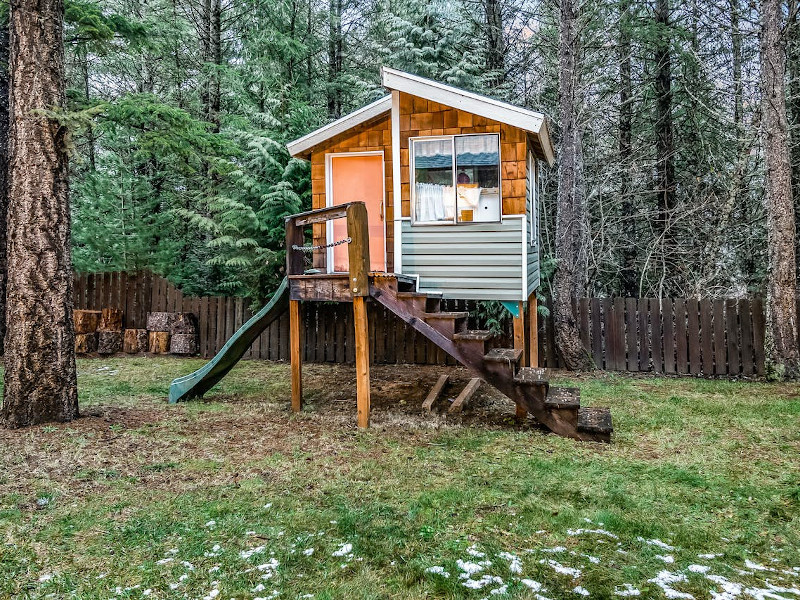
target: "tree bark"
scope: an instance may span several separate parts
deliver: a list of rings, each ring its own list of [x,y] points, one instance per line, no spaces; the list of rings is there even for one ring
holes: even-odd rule
[[[489,74],[488,85],[493,88],[503,85],[505,81],[505,49],[502,4],[499,0],[485,0],[486,32],[486,69]]]
[[[72,300],[73,277],[70,254],[70,217],[68,191],[67,129],[53,117],[39,112],[62,109],[65,103],[63,32],[64,9],[62,0],[11,0],[10,5],[10,183],[8,222],[8,284],[4,398],[1,418],[7,427],[19,427],[49,421],[70,421],[78,416]]]
[[[771,373],[778,378],[795,378],[800,376],[800,353],[798,349],[798,336],[796,301],[795,240],[795,218],[791,182],[791,167],[788,140],[788,126],[785,95],[785,55],[781,37],[782,17],[782,0],[764,0],[761,4],[760,63],[762,126],[762,140],[764,148],[766,173],[766,204],[768,244],[767,313],[766,348]]]
[[[328,113],[331,118],[341,118],[342,102],[339,78],[342,70],[343,64],[342,16],[343,8],[343,0],[329,0],[329,28],[328,51],[329,58],[328,73]]]
[[[656,34],[657,39],[654,57],[656,68],[655,90],[656,100],[656,122],[655,126],[656,142],[656,178],[657,204],[659,212],[659,219],[658,223],[663,231],[667,228],[669,215],[675,204],[675,179],[671,76],[671,55],[669,30],[670,24],[670,9],[669,0],[656,0],[655,11]]]
[[[630,297],[638,297],[637,254],[636,219],[634,208],[630,171],[632,167],[632,123],[633,117],[632,104],[631,57],[631,21],[630,0],[621,0],[620,5],[619,45],[620,77],[619,100],[620,104],[619,125],[620,186],[622,233],[622,266],[620,274],[620,289],[623,296]]]
[[[580,294],[585,276],[585,196],[583,183],[582,136],[577,117],[577,97],[580,78],[576,66],[576,55],[579,49],[577,26],[578,11],[573,0],[561,0],[560,6],[561,18],[560,22],[558,55],[559,61],[559,112],[561,127],[560,161],[557,206],[555,251],[557,264],[553,281],[553,291],[555,334],[557,346],[568,369],[594,369],[594,363],[584,348],[580,338],[577,319],[573,309],[572,300]]]
[[[3,347],[6,330],[6,298],[7,276],[7,256],[6,252],[7,236],[8,178],[9,161],[9,22],[5,18],[0,26],[0,355],[3,355]]]

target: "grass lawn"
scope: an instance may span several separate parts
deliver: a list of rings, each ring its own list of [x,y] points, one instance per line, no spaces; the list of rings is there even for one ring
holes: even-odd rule
[[[800,599],[800,387],[792,385],[602,375],[559,380],[580,386],[585,404],[612,406],[616,431],[612,445],[578,443],[512,422],[513,406],[491,392],[482,392],[461,418],[421,415],[418,406],[442,369],[431,367],[375,367],[372,429],[356,431],[353,368],[315,364],[305,367],[307,408],[297,416],[289,413],[289,366],[245,361],[204,401],[168,407],[164,402],[170,380],[203,363],[176,359],[132,358],[78,361],[82,418],[75,422],[0,433],[0,597],[103,598],[505,598],[566,599],[626,597]]]

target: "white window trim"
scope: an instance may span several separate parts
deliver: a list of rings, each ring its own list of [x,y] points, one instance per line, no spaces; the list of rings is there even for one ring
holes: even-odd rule
[[[491,223],[502,223],[504,217],[503,212],[502,177],[502,162],[500,133],[474,133],[446,135],[409,137],[409,162],[410,202],[411,222],[413,226],[431,226],[442,225],[447,226],[451,225],[466,226],[475,224],[486,223],[486,221],[473,222],[467,221],[458,221],[458,203],[456,194],[455,205],[456,209],[452,221],[416,221],[416,198],[415,165],[414,142],[420,140],[424,141],[431,140],[450,140],[453,148],[452,155],[453,189],[457,189],[455,138],[471,136],[496,136],[498,141],[498,193],[499,213],[500,217],[498,221],[491,221]]]

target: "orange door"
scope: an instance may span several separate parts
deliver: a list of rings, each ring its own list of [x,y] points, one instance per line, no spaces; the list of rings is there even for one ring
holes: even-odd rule
[[[368,214],[370,261],[370,269],[374,271],[385,271],[385,230],[383,214],[384,188],[383,155],[371,155],[353,154],[330,157],[330,169],[332,201],[331,205],[360,201],[365,202]],[[348,272],[348,244],[341,244],[333,248],[332,268],[328,271],[341,272]],[[332,242],[347,238],[346,219],[338,219],[328,223],[332,230]]]

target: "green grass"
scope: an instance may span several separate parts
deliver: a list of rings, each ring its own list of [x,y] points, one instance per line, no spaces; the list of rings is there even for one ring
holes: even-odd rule
[[[112,598],[185,598],[270,598],[399,598],[583,598],[573,590],[578,585],[596,598],[613,597],[628,584],[641,591],[639,598],[664,598],[664,589],[654,580],[661,571],[681,580],[667,585],[701,600],[728,586],[734,597],[800,598],[800,387],[748,382],[601,375],[560,380],[580,387],[585,404],[611,406],[617,431],[612,445],[580,444],[498,418],[487,423],[475,416],[489,409],[513,414],[513,407],[485,393],[460,421],[418,415],[419,393],[375,391],[374,428],[357,432],[350,368],[315,365],[305,366],[307,407],[299,416],[289,413],[288,365],[242,362],[205,401],[168,407],[164,402],[170,380],[195,368],[201,361],[137,359],[78,361],[82,420],[0,434],[0,597]],[[374,368],[381,381],[435,380],[439,370],[413,367]],[[485,564],[470,578],[496,577],[479,590],[466,587],[459,561]],[[449,577],[426,571],[440,565]],[[563,575],[558,565],[581,571]]]

